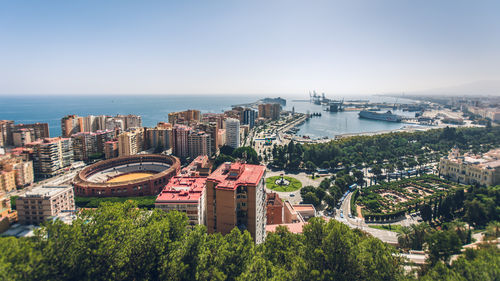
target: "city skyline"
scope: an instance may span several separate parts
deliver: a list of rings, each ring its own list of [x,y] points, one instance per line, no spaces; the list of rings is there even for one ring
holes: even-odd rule
[[[105,3],[88,1],[80,3],[57,1],[50,4],[32,2],[3,2],[0,12],[0,34],[4,40],[0,48],[1,68],[0,95],[41,94],[237,94],[302,95],[315,89],[328,94],[363,95],[382,93],[420,92],[428,90],[484,82],[482,87],[498,89],[500,32],[500,21],[495,13],[500,5],[494,1],[442,1],[438,3],[431,1],[352,1],[348,3],[324,1],[309,3],[294,1],[260,1],[244,2],[218,1],[209,3],[109,1]]]

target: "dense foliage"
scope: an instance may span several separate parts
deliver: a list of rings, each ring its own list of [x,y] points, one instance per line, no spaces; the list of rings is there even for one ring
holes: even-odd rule
[[[214,162],[214,166],[215,168],[225,162],[232,162],[238,159],[243,161],[249,164],[260,164],[260,160],[258,155],[253,148],[248,146],[235,149],[226,145],[220,148],[219,153]]]
[[[393,249],[380,241],[359,231],[354,231],[339,222],[313,219],[304,228],[304,234],[298,235],[290,233],[284,228],[279,228],[276,233],[269,234],[263,244],[255,245],[249,233],[234,229],[229,235],[207,234],[204,226],[187,227],[187,218],[183,213],[155,211],[150,212],[139,209],[131,202],[124,203],[105,203],[100,209],[83,211],[71,226],[60,222],[50,222],[32,238],[0,238],[0,279],[5,280],[396,280],[403,276],[399,259],[393,255]]]
[[[481,280],[485,281],[492,280],[498,280],[500,273],[500,250],[495,246],[486,246],[486,247],[476,250],[467,249],[464,255],[461,256],[449,266],[442,262],[438,263],[421,277],[421,280],[426,281],[437,281],[441,280],[454,281],[472,281]]]
[[[305,145],[291,143],[287,146],[273,147],[272,154],[273,158],[272,165],[279,168],[294,169],[301,167],[310,170],[314,170],[318,167],[323,168],[332,168],[369,165],[390,170],[396,169],[401,170],[406,167],[410,168],[430,162],[438,160],[441,155],[447,152],[456,145],[461,149],[470,150],[474,152],[484,152],[496,147],[500,146],[500,126],[495,127],[477,128],[449,128],[429,130],[420,132],[404,132],[392,133],[370,136],[358,136],[335,140],[325,143]]]
[[[122,203],[128,201],[133,201],[139,208],[150,209],[155,208],[155,201],[157,196],[151,196],[129,197],[85,197],[75,196],[75,203],[76,207],[81,208],[96,208],[100,206],[104,202],[118,202]]]

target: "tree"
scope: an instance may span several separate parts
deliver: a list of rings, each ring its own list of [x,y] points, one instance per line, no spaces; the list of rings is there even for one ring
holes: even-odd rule
[[[226,145],[222,145],[224,146],[221,146],[219,150],[220,154],[231,155],[232,155],[232,154],[234,150],[234,148],[230,146]]]
[[[362,171],[355,169],[351,170],[352,174],[356,179],[356,183],[361,186],[364,184],[364,173]]]
[[[249,147],[240,147],[236,149],[235,149],[231,155],[234,158],[241,159],[245,161],[249,164],[260,164],[257,153],[256,152],[253,148]]]
[[[312,192],[307,192],[302,198],[302,202],[306,204],[313,204],[315,208],[319,207],[321,203],[320,199],[318,198],[316,194]]]
[[[420,206],[420,215],[423,221],[428,222],[430,222],[432,219],[432,209],[430,205],[426,203],[425,203]]]
[[[448,230],[449,231],[438,231],[430,235],[427,239],[428,246],[429,262],[433,265],[439,261],[448,262],[450,257],[455,254],[459,253],[462,245],[459,237],[456,232]]]

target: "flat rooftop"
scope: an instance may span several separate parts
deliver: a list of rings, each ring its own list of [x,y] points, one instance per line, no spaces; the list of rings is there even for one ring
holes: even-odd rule
[[[188,203],[197,204],[199,201],[205,188],[205,184],[207,179],[204,177],[190,177],[176,176],[171,179],[158,196],[155,203],[160,204],[169,204]]]
[[[28,192],[23,196],[20,197],[49,197],[54,196],[60,193],[65,191],[69,188],[73,188],[70,186],[41,186],[35,188]]]
[[[217,182],[218,183],[216,187],[218,189],[230,189],[234,190],[239,186],[257,186],[264,174],[265,170],[265,166],[239,163],[230,163],[228,162],[221,165],[209,176],[207,180],[210,181]]]

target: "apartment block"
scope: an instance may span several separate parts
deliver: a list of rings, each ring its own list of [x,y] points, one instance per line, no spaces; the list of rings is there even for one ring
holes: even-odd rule
[[[171,148],[172,129],[171,128],[161,127],[156,127],[154,128],[147,128],[146,131],[147,146],[148,148],[152,148],[159,151],[163,151]]]
[[[132,128],[125,132],[121,133],[118,137],[118,146],[119,156],[125,156],[137,154],[143,150],[144,142],[144,128]]]
[[[14,125],[14,121],[10,120],[0,120],[0,147],[6,146],[12,144],[12,136],[11,131]]]
[[[65,211],[75,211],[75,206],[74,195],[72,186],[41,186],[34,189],[19,197],[16,201],[16,206],[18,214],[19,222],[23,224],[39,224],[52,217],[56,216]]]
[[[219,232],[223,234],[229,233],[233,228],[237,227],[242,230],[249,230],[256,243],[262,243],[265,238],[266,212],[266,195],[264,182],[265,174],[265,166],[236,163],[224,163],[207,178],[207,231],[210,233]]]
[[[105,159],[109,159],[114,158],[119,156],[118,145],[118,141],[116,140],[110,140],[112,141],[107,141],[104,145],[104,149]]]
[[[16,189],[15,172],[16,171],[9,171],[1,170],[0,173],[0,191],[7,192],[11,191]]]
[[[26,145],[26,144],[36,140],[35,135],[34,129],[30,128],[14,128],[12,131],[12,135],[13,145],[17,147],[21,147]]]
[[[168,114],[168,122],[173,125],[177,124],[181,124],[188,125],[195,122],[199,122],[201,119],[201,115],[199,110],[188,110],[184,111],[178,112],[173,112]]]
[[[192,128],[185,125],[183,125],[175,124],[172,130],[172,154],[176,156],[181,158],[185,158],[189,156],[189,142],[188,137],[190,134],[192,130]]]
[[[19,189],[32,184],[34,180],[33,167],[33,161],[27,160],[22,156],[12,154],[8,154],[0,157],[0,170],[8,172],[15,172],[15,186]]]
[[[240,121],[236,119],[232,118],[229,118],[225,120],[226,134],[226,144],[231,147],[234,148],[238,148],[240,145]]]
[[[79,116],[75,115],[67,115],[61,119],[61,129],[62,137],[68,138],[72,135],[82,131],[82,126],[83,128],[82,122]]]
[[[279,118],[279,117],[281,110],[281,105],[277,103],[268,103],[264,104],[259,104],[258,109],[259,110],[258,117],[274,120],[280,119]]]
[[[49,138],[50,136],[49,128],[48,123],[34,123],[32,124],[17,124],[13,126],[14,131],[15,130],[24,129],[32,130],[33,134],[32,139],[32,141],[39,139],[45,138]]]
[[[168,183],[158,196],[155,202],[155,207],[168,212],[174,210],[185,213],[188,217],[190,225],[205,224],[205,189],[206,177],[196,177],[174,176]]]
[[[208,134],[202,131],[193,131],[195,132],[191,132],[188,136],[188,146],[189,156],[193,159],[201,155],[205,155],[212,156],[211,136]]]
[[[74,158],[71,139],[67,138],[45,138],[47,139],[42,139],[26,144],[26,147],[33,149],[33,161],[34,173],[36,177],[50,177],[60,173],[63,168],[68,167],[72,164]]]

